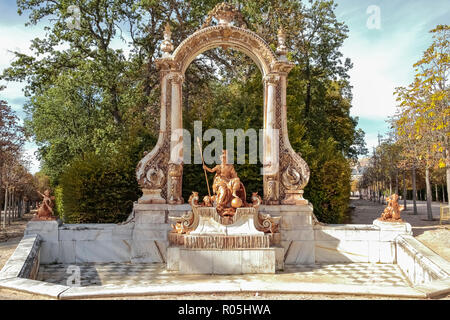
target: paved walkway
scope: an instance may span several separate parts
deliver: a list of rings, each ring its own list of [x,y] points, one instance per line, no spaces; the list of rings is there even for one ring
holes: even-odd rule
[[[413,201],[407,201],[407,210],[402,212],[401,215],[403,220],[411,224],[413,228],[414,236],[416,236],[423,232],[424,227],[427,228],[431,228],[439,225],[440,207],[440,203],[436,202],[432,202],[432,209],[433,217],[437,221],[426,221],[427,215],[426,201],[416,201],[418,214],[413,216]],[[351,218],[351,224],[371,224],[376,219],[380,217],[386,206],[378,203],[366,200],[352,199],[351,204],[356,207],[353,211]],[[399,201],[399,205],[403,205],[403,201]]]
[[[38,280],[64,285],[68,285],[68,279],[72,285],[73,281],[74,268],[79,267],[80,286],[108,286],[121,285],[126,287],[147,284],[164,285],[169,283],[186,282],[215,282],[242,280],[259,280],[271,282],[275,281],[284,282],[306,282],[340,284],[363,286],[374,286],[409,287],[408,281],[396,264],[387,264],[356,263],[340,264],[331,264],[304,266],[287,266],[285,270],[276,274],[240,275],[180,275],[176,272],[167,272],[164,264],[97,263],[91,263],[75,266],[63,264],[40,265]]]
[[[413,289],[397,265],[389,264],[354,263],[326,265],[298,266],[288,266],[284,271],[273,274],[225,275],[180,275],[175,272],[168,272],[163,264],[130,264],[126,263],[98,264],[93,263],[71,266],[62,264],[42,265],[39,272],[38,280],[71,287],[60,294],[60,299],[91,298],[102,296],[129,297],[137,295],[146,295],[171,294],[192,296],[196,294],[220,294],[233,295],[255,293],[269,295],[273,297],[296,293],[298,299],[305,294],[336,294],[345,298],[350,295],[407,298],[425,298],[424,293]],[[75,277],[71,276],[78,266],[80,275],[78,285]]]

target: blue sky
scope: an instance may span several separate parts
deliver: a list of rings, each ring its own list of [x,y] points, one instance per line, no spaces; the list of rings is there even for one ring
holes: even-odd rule
[[[354,66],[350,73],[353,90],[353,104],[351,115],[360,117],[359,125],[366,133],[366,142],[370,150],[376,145],[378,133],[385,134],[389,129],[385,121],[387,117],[394,114],[396,102],[393,94],[395,87],[408,85],[413,79],[413,65],[432,42],[432,38],[428,31],[440,24],[448,24],[450,20],[450,2],[446,0],[335,0],[338,5],[336,12],[338,19],[349,26],[349,36],[342,49],[344,56],[351,58]],[[29,47],[31,39],[44,36],[43,25],[24,27],[28,15],[18,16],[15,0],[0,0],[0,71],[9,66],[13,58],[9,50],[17,50],[23,53],[30,53]],[[7,85],[7,89],[0,93],[0,98],[8,101],[21,118],[24,118],[23,105],[25,99],[22,92],[23,84],[0,82]],[[374,6],[379,10],[379,28],[368,28],[367,21],[373,17],[374,11],[366,12]],[[29,141],[26,146],[27,154],[32,157],[37,145]],[[39,168],[39,162],[34,158],[31,171],[36,172]],[[117,41],[115,47],[127,46]]]
[[[354,65],[350,72],[353,96],[353,106],[351,114],[360,118],[359,125],[366,133],[366,141],[370,151],[377,143],[377,134],[385,134],[389,129],[385,119],[395,113],[396,102],[393,94],[395,87],[406,86],[413,81],[414,74],[412,65],[419,60],[432,41],[432,37],[429,31],[439,24],[450,24],[450,1],[446,0],[336,0],[337,6],[336,15],[340,21],[344,21],[349,26],[349,36],[342,49],[344,56],[351,58]],[[369,29],[366,22],[373,14],[367,14],[367,9],[374,5],[379,8],[380,18],[380,29]]]

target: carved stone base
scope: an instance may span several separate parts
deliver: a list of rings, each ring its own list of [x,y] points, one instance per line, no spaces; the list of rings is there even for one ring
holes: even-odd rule
[[[58,220],[58,217],[54,216],[41,216],[41,217],[37,215],[36,215],[30,220],[33,221],[53,221]]]
[[[302,190],[287,190],[285,191],[286,195],[286,198],[281,201],[282,204],[289,205],[303,205],[308,204],[308,200],[304,199],[303,196],[304,191]]]
[[[167,203],[173,205],[177,205],[184,204],[184,200],[182,197],[181,199],[173,200],[168,200]]]
[[[146,189],[142,188],[143,193],[142,197],[138,199],[138,203],[141,204],[165,204],[166,200],[162,198],[161,193],[161,189]]]
[[[172,271],[177,271],[181,274],[252,274],[265,273],[273,274],[278,270],[282,270],[284,267],[283,259],[284,255],[284,249],[279,247],[275,248],[245,249],[224,250],[206,249],[191,249],[180,247],[169,247],[167,251],[167,270]]]

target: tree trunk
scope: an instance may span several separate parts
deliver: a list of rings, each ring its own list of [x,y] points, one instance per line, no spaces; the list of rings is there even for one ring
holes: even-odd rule
[[[392,179],[393,178],[389,177],[389,196],[392,195]]]
[[[399,184],[398,169],[396,169],[395,178],[395,194],[399,195]]]
[[[382,191],[381,182],[382,181],[378,182],[378,197],[377,199],[378,203],[381,203],[381,199]]]
[[[416,215],[417,215],[417,202],[416,204],[417,198],[416,180],[416,170],[415,165],[413,165],[412,170],[412,175],[413,199],[413,214]]]
[[[19,198],[18,202],[18,206],[17,217],[19,220],[22,214],[23,200]]]
[[[14,191],[11,192],[10,203],[10,208],[8,218],[8,225],[12,224],[11,223],[11,219],[14,212]]]
[[[6,214],[6,225],[8,222],[10,207],[10,201],[11,197],[10,192],[12,190],[8,189],[7,207]]]
[[[407,208],[407,195],[406,178],[406,171],[403,171],[403,195],[404,209],[406,212]]]
[[[6,225],[6,216],[7,212],[8,198],[8,188],[6,185],[5,190],[5,200],[4,204],[3,221],[3,229],[5,229]]]
[[[373,190],[373,202],[377,202],[378,200],[378,181],[377,183],[376,181],[375,186]]]
[[[450,169],[450,153],[447,149],[446,152],[446,173],[447,191],[447,199],[450,207],[450,205]]]
[[[426,175],[425,179],[426,181],[426,192],[427,210],[427,214],[428,220],[432,221],[433,220],[432,207],[432,192],[430,180],[430,176],[429,167],[427,166],[425,171]]]
[[[436,202],[439,202],[438,191],[438,186],[439,185],[435,184],[435,190]]]
[[[14,192],[13,194],[13,198],[12,205],[13,211],[12,209],[11,221],[14,221],[16,216],[16,196]]]
[[[444,185],[442,185],[442,189],[443,203],[445,203],[445,190]]]

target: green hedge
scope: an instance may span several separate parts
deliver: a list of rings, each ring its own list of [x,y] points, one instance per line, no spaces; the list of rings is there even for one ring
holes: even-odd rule
[[[61,189],[62,196],[57,197],[57,205],[65,223],[117,223],[125,220],[132,211],[133,202],[139,198],[140,192],[135,176],[135,167],[130,158],[120,153],[116,156],[103,157],[93,153],[88,153],[73,160],[72,162],[62,175],[60,180],[61,184],[57,187]]]
[[[55,203],[55,215],[56,215],[61,219],[63,219],[64,215],[63,196],[63,189],[61,185],[59,185],[54,189]]]
[[[350,183],[351,177],[351,170],[349,162],[340,151],[336,150],[336,144],[331,138],[320,143],[317,149],[305,159],[309,165],[311,173],[310,180],[305,189],[305,199],[308,199],[313,205],[315,214],[320,222],[333,224],[342,223],[345,218],[349,203],[351,187]]]

